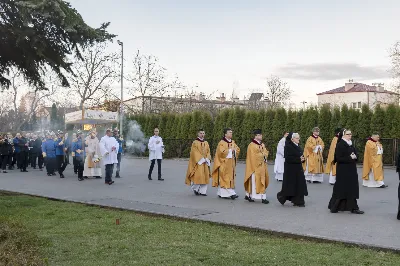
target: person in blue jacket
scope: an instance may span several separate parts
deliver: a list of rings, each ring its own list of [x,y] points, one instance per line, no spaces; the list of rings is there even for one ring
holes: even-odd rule
[[[55,174],[56,166],[56,143],[53,138],[50,132],[47,132],[46,136],[46,140],[42,143],[42,151],[43,157],[46,162],[46,167],[48,177],[49,176],[53,176],[57,174]]]
[[[119,178],[120,178],[120,168],[122,156],[123,148],[124,139],[123,138],[120,134],[119,136],[119,132],[118,128],[115,128],[113,132],[113,136],[117,141],[119,145],[119,148],[117,156],[118,164],[117,162],[116,176],[114,177]]]
[[[60,176],[60,178],[64,178],[64,177],[63,173],[67,165],[65,161],[65,149],[66,145],[65,141],[64,134],[60,129],[57,134],[57,138],[55,139],[56,147],[56,157],[57,169]]]
[[[84,153],[85,148],[84,144],[82,140],[82,133],[79,129],[76,134],[77,139],[76,141],[72,143],[72,148],[71,152],[75,155],[75,160],[77,168],[78,175],[78,179],[79,181],[83,181],[84,180],[83,175],[84,165],[84,161],[85,151]]]

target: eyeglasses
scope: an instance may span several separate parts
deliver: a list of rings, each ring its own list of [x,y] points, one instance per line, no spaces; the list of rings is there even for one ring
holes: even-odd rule
[[[351,136],[353,134],[351,133],[349,133],[344,135],[348,135]]]

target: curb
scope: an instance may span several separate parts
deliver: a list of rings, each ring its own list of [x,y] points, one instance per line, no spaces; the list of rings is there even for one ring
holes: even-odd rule
[[[247,226],[231,223],[204,220],[197,217],[192,217],[177,215],[172,215],[159,212],[138,210],[134,208],[124,208],[117,206],[111,206],[103,204],[89,202],[76,200],[55,198],[42,195],[26,193],[17,192],[6,190],[0,190],[0,192],[9,192],[21,195],[31,196],[41,198],[43,198],[54,201],[69,202],[90,206],[114,210],[126,211],[144,215],[151,217],[162,217],[174,220],[183,221],[187,221],[204,223],[238,229],[250,232],[258,232],[273,236],[285,238],[290,238],[298,240],[307,240],[319,243],[328,243],[341,244],[350,247],[355,247],[393,253],[400,254],[400,248],[396,248],[362,243],[363,242],[351,241],[343,241],[327,237],[312,235],[306,235],[289,232],[265,229],[251,226]]]

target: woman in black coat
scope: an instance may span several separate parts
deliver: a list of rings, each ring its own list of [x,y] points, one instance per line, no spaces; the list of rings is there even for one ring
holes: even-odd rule
[[[398,208],[397,219],[400,220],[400,184],[399,182],[398,190],[398,196],[399,204]],[[397,162],[397,166],[396,170],[398,173],[399,177],[399,181],[400,181],[400,151],[398,154]]]
[[[336,213],[339,211],[350,211],[356,214],[363,214],[364,212],[359,210],[357,203],[357,199],[359,198],[359,191],[358,176],[356,164],[357,160],[357,152],[351,141],[352,134],[350,130],[344,129],[339,135],[338,142],[336,146],[334,160],[336,164],[336,182],[333,188],[332,198],[329,203],[328,207],[332,213]]]
[[[284,165],[284,172],[283,176],[282,189],[277,195],[278,200],[282,205],[288,200],[292,202],[294,206],[301,207],[305,206],[304,196],[308,196],[307,186],[302,165],[304,161],[303,151],[299,145],[300,137],[298,133],[289,133],[286,139],[284,151],[284,156],[285,160]]]

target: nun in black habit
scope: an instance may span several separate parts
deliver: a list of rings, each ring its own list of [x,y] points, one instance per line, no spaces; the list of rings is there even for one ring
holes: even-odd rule
[[[359,210],[357,203],[357,199],[359,198],[359,189],[358,176],[356,164],[357,160],[357,152],[351,141],[352,134],[350,130],[344,129],[339,135],[335,151],[334,162],[336,165],[336,183],[334,184],[332,196],[328,206],[332,214],[341,211],[349,211],[355,214],[363,214],[364,212]]]
[[[294,206],[301,207],[305,207],[304,196],[308,196],[307,186],[302,165],[305,159],[303,155],[303,149],[299,145],[300,137],[298,133],[289,133],[286,139],[284,150],[284,156],[285,160],[284,165],[284,172],[283,176],[282,189],[277,195],[278,200],[282,205],[288,200],[292,202]]]

